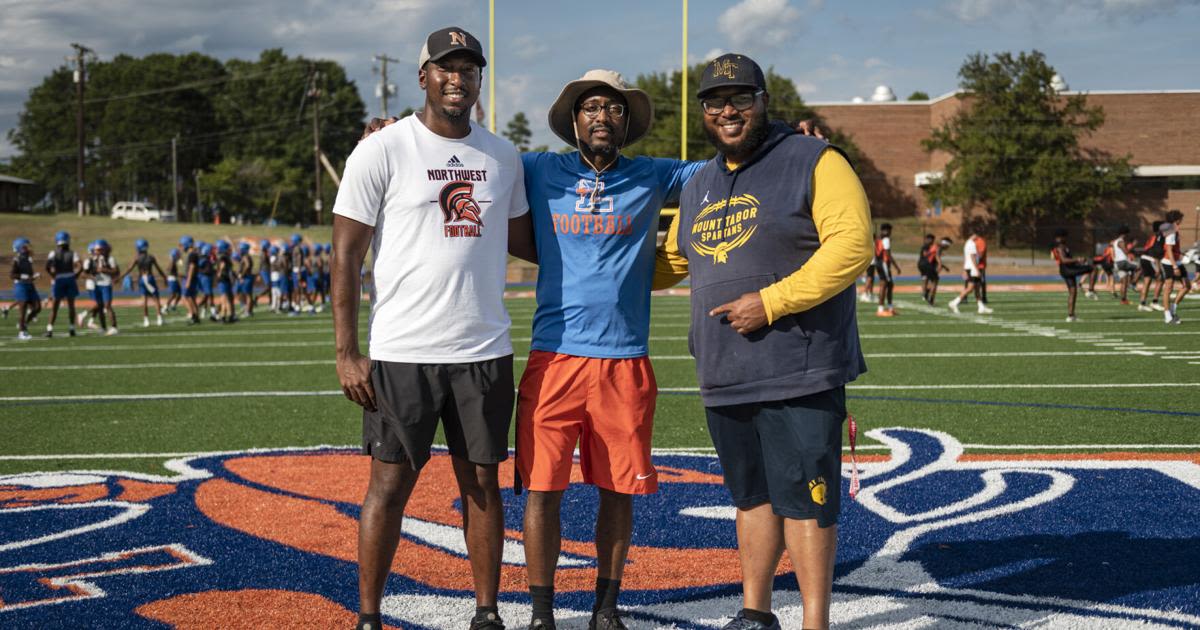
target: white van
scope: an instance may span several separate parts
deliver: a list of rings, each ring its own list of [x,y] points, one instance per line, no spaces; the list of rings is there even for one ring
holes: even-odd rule
[[[174,222],[176,218],[176,213],[170,210],[160,209],[150,202],[132,201],[122,201],[115,204],[111,211],[111,218],[116,219],[126,219],[142,221],[153,221]]]

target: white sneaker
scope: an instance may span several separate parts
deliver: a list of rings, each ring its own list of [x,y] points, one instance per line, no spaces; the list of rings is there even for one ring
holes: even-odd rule
[[[1166,310],[1163,312],[1164,318],[1164,323],[1170,324],[1174,318],[1173,314],[1171,310]]]
[[[20,341],[26,341],[32,339],[32,335],[26,331],[23,330],[18,332],[16,339]]]
[[[859,302],[868,303],[872,302],[871,296],[864,292],[858,294],[858,298]]]
[[[111,327],[113,328],[109,328],[105,333],[105,336],[114,336],[120,333],[116,327]]]
[[[1068,316],[1067,316],[1065,321],[1068,323],[1073,323],[1078,321],[1077,317],[1072,315]]]
[[[86,318],[86,313],[79,313],[77,316],[77,322],[76,322],[78,327],[82,327],[84,324],[85,316]]]
[[[320,305],[316,306],[315,311],[317,313],[321,313],[325,310],[323,305]]]
[[[1175,315],[1169,323],[1170,324],[1178,325],[1182,323],[1182,320],[1177,316],[1179,315]]]
[[[1088,298],[1088,299],[1097,300],[1099,299],[1097,294],[1093,291],[1086,291],[1084,296]]]
[[[981,303],[978,307],[978,314],[990,314],[995,313],[993,309]]]
[[[1157,311],[1162,312],[1165,310],[1163,306],[1157,302],[1153,302],[1150,306],[1153,310]]]
[[[163,316],[159,315],[156,322],[157,326],[163,326],[164,322]]]
[[[960,312],[958,307],[961,301],[960,299],[956,298],[950,301],[947,305],[950,310],[955,313],[959,313]]]
[[[142,326],[143,328],[147,328],[150,326],[148,317],[144,317]]]
[[[1139,304],[1137,308],[1138,312],[1152,312],[1153,310],[1152,308],[1144,304]]]
[[[87,328],[91,330],[99,330],[100,328],[98,324],[94,321],[88,321],[86,325]]]

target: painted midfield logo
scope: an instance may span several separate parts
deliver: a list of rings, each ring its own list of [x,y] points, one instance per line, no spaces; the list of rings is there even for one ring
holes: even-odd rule
[[[969,455],[953,436],[935,431],[893,428],[867,432],[887,454],[863,456],[863,486],[856,502],[844,495],[831,621],[843,627],[1200,627],[1200,588],[1194,576],[1200,559],[1200,457],[1157,454],[1138,460],[1127,455]],[[369,471],[368,458],[340,448],[282,450],[193,456],[168,462],[169,475],[95,472],[49,472],[0,477],[0,627],[228,627],[231,611],[254,610],[256,621],[278,627],[350,627],[356,618],[356,523]],[[660,493],[636,499],[634,534],[622,590],[630,627],[720,627],[740,605],[734,517],[714,456],[680,454],[655,457]],[[382,612],[389,623],[408,628],[456,628],[474,612],[471,566],[465,556],[454,476],[448,453],[437,452],[412,495]],[[570,509],[564,509],[557,599],[564,627],[585,623],[592,603],[596,562],[592,540],[597,496],[575,469]],[[507,533],[502,552],[500,612],[512,627],[530,618],[521,530],[524,501],[506,489],[503,493]],[[791,578],[778,581],[775,609],[785,627],[801,627],[799,598]],[[512,478],[511,460],[501,465],[501,478]],[[809,491],[839,492],[818,482]]]

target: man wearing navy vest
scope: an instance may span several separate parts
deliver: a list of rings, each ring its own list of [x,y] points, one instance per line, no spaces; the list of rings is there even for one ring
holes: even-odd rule
[[[871,216],[863,187],[842,152],[820,139],[796,133],[784,124],[767,122],[768,95],[761,67],[744,55],[726,54],[712,61],[705,69],[698,92],[706,135],[719,152],[683,188],[679,211],[657,256],[655,288],[664,288],[691,274],[691,328],[689,337],[710,432],[737,512],[737,536],[743,574],[743,608],[725,628],[764,629],[781,627],[771,611],[772,582],[784,547],[793,563],[804,602],[803,628],[828,628],[840,499],[842,424],[846,416],[844,386],[866,371],[857,331],[854,282],[872,260]]]

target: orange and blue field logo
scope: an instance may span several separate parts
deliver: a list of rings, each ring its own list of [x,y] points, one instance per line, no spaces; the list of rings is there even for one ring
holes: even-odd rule
[[[863,465],[863,487],[855,502],[843,497],[832,621],[841,627],[1198,627],[1200,619],[1200,456],[1172,454],[968,455],[951,435],[923,430],[878,429],[868,433],[885,447]],[[0,628],[89,627],[152,628],[353,627],[357,602],[356,551],[357,518],[367,479],[367,458],[344,449],[285,449],[197,455],[169,461],[170,476],[90,471],[0,476]],[[621,593],[630,627],[720,627],[741,605],[733,516],[714,456],[676,453],[656,456],[661,492],[635,500],[635,533]],[[430,461],[411,500],[384,604],[385,621],[402,628],[461,628],[475,607],[461,530],[459,499],[445,452]],[[576,479],[564,502],[557,605],[562,628],[585,627],[593,596],[595,492]],[[521,530],[524,500],[505,491],[507,535],[503,553],[501,612],[511,628],[529,621]],[[786,627],[799,627],[800,603],[786,559],[777,578],[776,610]]]

